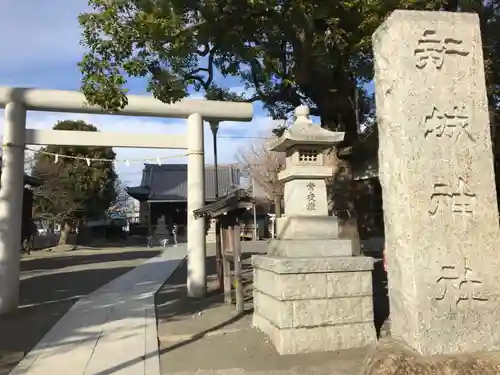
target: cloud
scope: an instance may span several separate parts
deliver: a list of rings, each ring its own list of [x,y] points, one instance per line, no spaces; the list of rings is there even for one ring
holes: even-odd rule
[[[27,117],[27,128],[50,129],[57,121],[68,120],[81,120],[94,125],[102,132],[121,132],[159,134],[186,134],[186,120],[166,120],[149,118],[61,113],[37,112],[30,111]],[[262,137],[266,134],[271,135],[270,131],[273,126],[273,122],[265,116],[256,116],[252,122],[248,123],[226,122],[221,122],[218,134],[218,157],[219,163],[235,163],[238,150],[252,142],[262,142],[266,140],[253,137]],[[145,162],[156,163],[156,158],[162,158],[161,163],[187,163],[187,157],[178,157],[185,154],[184,150],[115,148],[118,161],[116,165],[121,179],[128,185],[132,185],[140,183],[142,169]],[[213,139],[209,124],[205,123],[204,139],[207,164],[213,163]],[[0,134],[3,133],[3,110],[0,110]]]
[[[2,0],[3,9],[9,10],[0,13],[0,33],[5,36],[0,44],[3,50],[0,56],[0,85],[35,87],[53,89],[78,89],[80,85],[80,77],[76,64],[80,59],[85,49],[79,44],[81,31],[77,18],[78,14],[88,10],[87,0],[50,0],[29,2],[16,0]],[[49,129],[59,120],[72,119],[79,119],[95,125],[102,131],[114,132],[118,131],[131,132],[183,134],[186,128],[184,120],[168,120],[113,116],[57,113],[29,112],[27,121],[30,128]],[[263,141],[249,138],[270,133],[274,123],[262,112],[260,104],[254,104],[255,118],[251,123],[224,122],[220,125],[218,146],[219,162],[224,163],[234,162],[237,150],[250,142]],[[141,159],[141,162],[131,163],[128,168],[123,162],[116,165],[121,178],[125,183],[132,185],[140,182],[143,165],[142,160],[150,157],[153,163],[157,157],[182,154],[181,150],[116,149],[118,159],[123,160]],[[211,132],[207,123],[205,130],[206,163],[213,163],[213,147]],[[226,87],[234,86],[236,92],[245,91],[237,79],[220,79],[220,84]],[[132,80],[132,92],[137,93],[144,93],[145,85],[142,81]],[[173,158],[163,160],[170,163],[185,163],[187,158]],[[0,135],[3,131],[3,111],[0,109]],[[193,98],[202,96],[194,93]]]
[[[64,61],[79,61],[84,48],[79,44],[80,38],[80,28],[77,18],[78,14],[88,9],[87,0],[50,0],[26,2],[17,0],[2,0],[2,8],[6,10],[0,13],[0,34],[5,36],[1,41],[2,51],[0,58],[0,65],[3,70],[20,71],[35,64],[41,64],[48,65],[54,62],[60,63]]]

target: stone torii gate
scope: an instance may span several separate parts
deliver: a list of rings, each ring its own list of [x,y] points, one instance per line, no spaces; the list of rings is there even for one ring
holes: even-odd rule
[[[83,94],[75,91],[44,90],[40,89],[0,87],[0,108],[5,108],[5,114],[0,199],[0,315],[15,309],[18,305],[20,262],[21,224],[25,145],[92,146],[143,148],[187,149],[188,161],[188,179],[187,183],[188,207],[188,276],[187,285],[189,297],[202,297],[206,291],[206,276],[205,265],[206,249],[204,220],[195,218],[192,212],[203,207],[205,203],[204,168],[205,161],[204,154],[203,120],[215,123],[223,121],[251,121],[253,116],[252,104],[201,100],[185,100],[172,104],[165,104],[151,97],[135,95],[128,96],[128,106],[117,113],[106,113],[100,107],[87,105]],[[187,118],[187,135],[124,133],[65,131],[26,129],[26,114],[28,110],[42,111],[97,114],[112,114],[128,116],[171,118]]]

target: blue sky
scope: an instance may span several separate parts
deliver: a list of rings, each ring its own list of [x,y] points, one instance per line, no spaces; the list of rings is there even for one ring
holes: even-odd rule
[[[0,34],[4,36],[0,42],[0,85],[11,86],[69,90],[80,90],[80,75],[77,65],[83,54],[83,48],[79,45],[80,31],[77,15],[87,9],[87,0],[49,0],[28,2],[16,0],[0,0],[3,10],[0,14]],[[169,134],[181,134],[185,132],[185,120],[163,120],[159,119],[115,116],[101,116],[36,112],[28,112],[27,128],[50,129],[58,120],[73,119],[80,119],[93,124],[103,131],[143,132]],[[250,123],[237,123],[227,122],[221,123],[219,133],[219,163],[234,162],[237,151],[249,143],[260,141],[247,137],[266,136],[275,125],[262,110],[259,104],[254,104],[254,120]],[[149,157],[154,164],[155,158],[183,154],[178,150],[122,149],[116,149],[118,162],[117,168],[123,182],[127,185],[139,184],[144,159]],[[212,137],[207,123],[205,132],[206,163],[213,163]],[[145,84],[135,80],[130,86],[131,92],[135,94],[145,94]],[[239,81],[226,80],[223,84],[228,87],[241,88]],[[176,163],[185,162],[185,158],[163,159],[164,163]],[[3,125],[3,110],[0,110],[0,124]],[[4,127],[0,126],[0,134]]]

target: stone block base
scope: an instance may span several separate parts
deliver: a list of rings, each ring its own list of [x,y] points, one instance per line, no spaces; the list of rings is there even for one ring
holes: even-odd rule
[[[276,218],[276,238],[284,240],[292,240],[290,239],[301,240],[328,239],[335,239],[339,237],[339,223],[337,217],[321,216],[287,216],[287,217]]]
[[[294,257],[327,257],[338,256],[349,257],[354,255],[356,244],[350,239],[327,239],[305,240],[278,240],[280,239],[270,241],[268,254],[275,256]]]
[[[366,346],[374,342],[375,338],[372,333],[373,329],[373,322],[351,324],[332,326],[322,326],[311,328],[302,328],[280,329],[263,317],[257,313],[253,313],[253,326],[256,327],[268,336],[275,347],[279,354],[284,355],[319,352],[326,351],[333,351]]]
[[[206,242],[209,243],[215,243],[216,241],[216,234],[215,230],[213,231],[208,231],[206,235]]]
[[[365,346],[377,340],[373,319],[373,310],[371,272],[373,268],[373,259],[364,257],[334,257],[296,258],[269,256],[253,256],[254,276],[254,325],[268,335],[280,354],[291,354],[352,348]]]

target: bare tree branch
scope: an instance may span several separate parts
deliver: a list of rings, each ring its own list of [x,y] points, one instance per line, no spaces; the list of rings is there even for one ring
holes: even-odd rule
[[[206,68],[198,68],[191,73],[191,74],[185,78],[189,80],[194,80],[200,83],[204,90],[208,90],[213,82],[214,76],[214,60],[216,51],[216,47],[214,45],[211,49],[207,44],[203,51],[197,51],[198,54],[203,57],[208,54],[208,60]],[[202,76],[197,73],[204,72],[209,76],[206,79]]]
[[[263,189],[266,194],[268,199],[273,200],[278,196],[283,195],[283,183],[277,180],[279,172],[283,170],[285,166],[285,154],[272,151],[269,150],[266,143],[261,142],[252,144],[239,150],[237,156],[238,161],[242,168],[246,170],[251,178]]]

